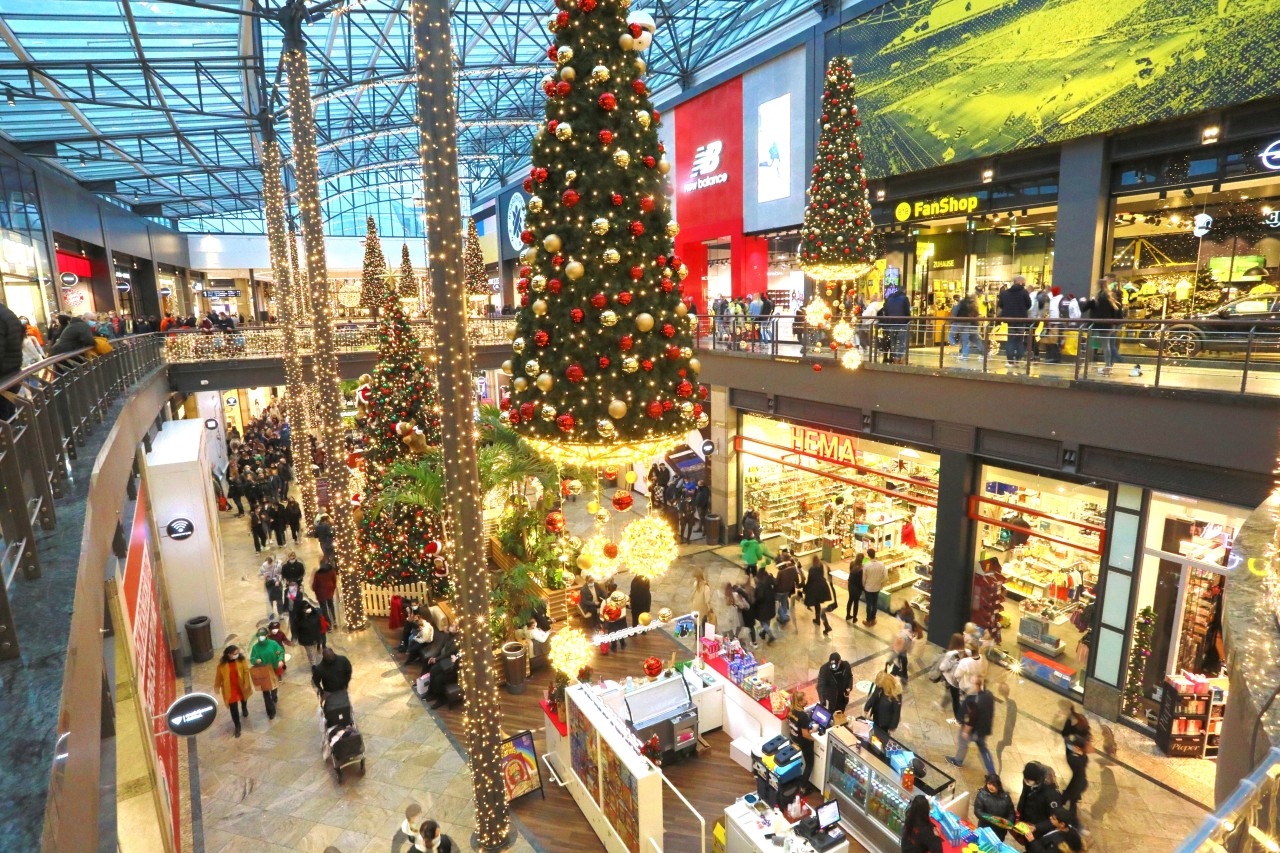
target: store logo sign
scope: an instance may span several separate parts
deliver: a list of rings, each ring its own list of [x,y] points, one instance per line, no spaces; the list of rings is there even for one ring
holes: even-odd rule
[[[1280,140],[1276,140],[1269,145],[1259,156],[1262,167],[1268,170],[1276,171],[1280,171]]]
[[[1263,222],[1271,228],[1280,228],[1280,210],[1274,210],[1263,217]]]
[[[508,201],[507,216],[507,232],[508,242],[512,250],[518,253],[524,249],[524,245],[521,239],[521,235],[525,228],[526,214],[526,200],[520,192],[514,192]]]
[[[691,192],[727,182],[729,177],[727,172],[717,172],[721,164],[721,154],[723,150],[723,142],[718,140],[696,148],[690,173],[690,179],[684,186],[684,192]]]
[[[974,212],[978,208],[979,198],[975,195],[962,197],[946,196],[937,199],[916,201],[912,203],[904,202],[899,203],[895,209],[895,219],[900,222],[915,219],[929,218],[962,213],[966,214]]]
[[[791,427],[792,450],[824,460],[849,465],[856,465],[856,444],[855,437],[802,427]]]

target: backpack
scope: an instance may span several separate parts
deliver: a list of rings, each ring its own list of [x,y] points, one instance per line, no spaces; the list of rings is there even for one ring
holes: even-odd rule
[[[735,607],[741,610],[750,609],[751,605],[749,596],[744,588],[738,585],[734,585],[732,589]]]
[[[1058,308],[1058,317],[1061,319],[1070,319],[1070,309],[1068,297],[1064,296],[1060,300]]]

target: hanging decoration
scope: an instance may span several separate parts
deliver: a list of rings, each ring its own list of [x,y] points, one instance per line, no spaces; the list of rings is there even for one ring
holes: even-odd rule
[[[591,664],[595,653],[595,646],[579,628],[562,628],[554,633],[550,639],[549,661],[556,671],[570,678],[576,678],[580,672]]]
[[[619,546],[620,559],[637,576],[654,579],[664,575],[679,552],[675,535],[669,524],[656,514],[634,519],[624,528]]]

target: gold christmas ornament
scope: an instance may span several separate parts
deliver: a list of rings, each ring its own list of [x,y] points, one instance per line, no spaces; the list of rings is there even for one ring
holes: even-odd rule
[[[544,405],[540,411],[540,416],[543,420],[550,421],[555,419],[556,415],[556,410],[554,406],[548,405]]]
[[[517,328],[513,323],[507,330],[506,334],[509,340],[514,341],[518,334]]]
[[[617,149],[613,155],[613,160],[618,167],[622,168],[626,168],[629,164],[631,160],[631,155],[624,149]]]
[[[513,365],[512,360],[508,359],[502,363],[501,368],[502,373],[508,376],[511,376],[513,372]]]
[[[547,281],[546,277],[542,275],[535,275],[530,281],[530,286],[533,291],[537,293],[541,293],[545,290]]]
[[[572,47],[566,45],[559,48],[556,55],[557,62],[563,65],[573,59],[574,53]]]
[[[691,359],[693,355],[693,351],[691,347],[681,347],[680,353],[682,358]]]
[[[595,65],[591,72],[591,79],[595,82],[602,83],[608,80],[610,76],[610,73],[608,67],[604,65]]]
[[[667,223],[665,230],[668,236],[673,237],[677,236],[680,231],[680,227],[677,221],[672,220]]]
[[[637,74],[644,75],[647,71],[647,65],[644,59],[638,56],[634,61],[634,67],[636,68]]]
[[[572,126],[568,123],[562,122],[557,127],[555,132],[556,138],[562,141],[567,141],[572,138],[573,134]]]
[[[689,369],[695,373],[700,373],[701,365],[699,359],[695,358],[690,358],[688,364]]]
[[[537,260],[538,252],[536,248],[531,245],[521,252],[520,256],[520,260],[523,265],[534,266]]]
[[[548,252],[555,253],[559,251],[562,245],[561,238],[555,234],[548,234],[543,240],[543,246]]]
[[[583,490],[583,483],[577,479],[571,479],[568,484],[568,488],[571,495],[578,496]]]
[[[691,420],[693,417],[693,403],[686,400],[679,403],[679,410],[682,417],[687,420]]]
[[[614,399],[609,403],[607,411],[610,417],[616,419],[621,419],[626,415],[627,409],[627,405],[625,401],[618,399]]]
[[[571,66],[564,66],[560,71],[560,75],[561,79],[567,82],[572,82],[576,80],[576,70]]]
[[[605,310],[600,315],[600,321],[603,326],[611,327],[617,324],[618,320],[618,315],[613,310]]]
[[[565,177],[566,183],[573,183],[578,176],[576,170],[570,169],[565,171]]]
[[[512,345],[513,349],[516,354],[522,354],[526,346],[526,340],[522,337],[518,337],[513,340]]]
[[[537,299],[531,305],[533,313],[538,316],[542,316],[546,314],[547,308],[547,303],[541,299]]]
[[[568,278],[572,280],[580,279],[584,274],[585,270],[582,263],[576,260],[567,262],[565,268],[565,272]]]
[[[554,384],[554,380],[551,374],[544,372],[538,375],[535,383],[537,388],[544,392],[550,391]]]
[[[664,158],[659,160],[657,167],[660,174],[665,175],[669,173],[671,168],[671,163],[666,159]]]
[[[636,328],[641,332],[648,332],[652,330],[655,321],[651,314],[645,312],[637,315],[635,319]]]
[[[595,512],[595,519],[598,524],[607,524],[611,516],[610,512],[606,509],[602,507]]]
[[[588,514],[593,515],[598,511],[600,507],[599,503],[593,500],[587,503],[586,507]]]
[[[518,392],[525,392],[528,388],[528,381],[523,377],[515,377],[512,381],[512,387]]]
[[[616,437],[617,433],[616,428],[610,419],[599,419],[596,423],[596,429],[597,433],[601,438],[610,439]]]
[[[678,277],[682,280],[686,279],[689,274],[689,270],[687,266],[682,263],[677,272]]]
[[[526,204],[527,211],[531,213],[540,213],[543,209],[543,202],[541,198],[537,196],[531,196],[528,200]]]
[[[621,258],[620,254],[616,249],[610,248],[603,251],[603,260],[608,264],[616,264],[620,262]]]
[[[639,362],[637,358],[632,356],[626,356],[622,362],[622,368],[624,373],[633,374],[639,369]]]
[[[650,127],[652,119],[651,115],[648,111],[642,110],[636,110],[634,114],[636,122],[644,129],[648,129]]]
[[[685,316],[688,312],[688,306],[683,302],[681,302],[676,305],[675,311],[676,315],[681,317]]]
[[[635,46],[635,41],[629,33],[624,33],[619,38],[619,44],[622,49],[626,51],[633,51]]]
[[[609,221],[604,217],[594,219],[591,225],[591,231],[597,235],[605,235],[609,229]]]
[[[696,425],[700,428],[706,428],[710,423],[708,414],[705,411],[699,415],[696,420]]]
[[[535,376],[539,374],[541,369],[538,359],[529,359],[524,366],[524,372],[529,376]]]
[[[668,607],[662,607],[656,615],[659,622],[665,623],[670,622],[673,618],[673,611]]]

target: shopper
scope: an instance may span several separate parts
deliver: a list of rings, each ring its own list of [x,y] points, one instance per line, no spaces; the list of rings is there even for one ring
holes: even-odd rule
[[[302,512],[299,504],[297,500],[293,498],[289,498],[285,506],[285,519],[291,533],[292,540],[294,544],[298,543],[301,528],[302,516]]]
[[[1079,834],[1070,824],[1070,816],[1067,809],[1060,806],[1051,811],[1047,820],[1036,823],[1032,831],[1027,833],[1026,853],[1080,853],[1084,848]]]
[[[989,827],[1003,843],[1009,828],[991,822],[991,817],[1008,824],[1016,823],[1016,813],[1011,796],[1004,788],[1001,778],[996,774],[989,774],[986,778],[984,785],[976,792],[973,803],[974,818],[979,829]]]
[[[1064,748],[1069,761],[1071,750],[1069,743],[1072,736],[1080,736],[1084,744],[1084,750],[1086,754],[1091,751],[1092,737],[1089,721],[1085,714],[1073,704],[1069,704],[1066,720],[1061,731],[1064,743]]]
[[[777,614],[780,625],[786,625],[790,620],[790,597],[795,594],[799,580],[799,574],[795,559],[789,550],[781,549],[777,563],[777,574],[774,586]]]
[[[830,656],[828,662],[821,667],[818,673],[816,687],[820,703],[833,714],[844,711],[847,705],[853,684],[852,669],[850,664],[842,659],[839,653],[833,652]]]
[[[264,698],[266,712],[269,720],[275,718],[278,696],[278,680],[284,661],[284,648],[270,637],[267,628],[260,628],[257,632],[255,641],[249,651],[250,665],[257,671],[258,685]]]
[[[281,565],[281,575],[286,584],[291,583],[295,584],[301,587],[305,577],[305,568],[303,564],[297,557],[295,551],[289,551],[285,560]]]
[[[416,837],[414,849],[420,853],[456,853],[457,848],[451,838],[442,832],[437,822],[433,820],[427,820],[421,824]]]
[[[970,743],[976,744],[984,766],[989,775],[996,772],[994,762],[986,742],[992,731],[994,719],[994,696],[985,688],[982,677],[978,676],[975,683],[977,688],[974,693],[966,698],[964,706],[965,715],[964,724],[959,733],[957,755],[948,758],[949,763],[958,767],[962,766],[967,754]]]
[[[963,360],[968,360],[971,347],[980,360],[985,351],[978,332],[977,319],[980,315],[977,301],[974,295],[969,294],[955,304],[951,311],[951,316],[953,320],[953,332],[957,339],[961,349],[958,359]]]
[[[930,812],[930,803],[927,797],[922,794],[916,794],[908,806],[904,820],[901,841],[901,853],[942,853],[943,848],[942,840],[932,820]]]
[[[268,622],[267,633],[268,637],[277,643],[283,649],[293,644],[286,636],[281,628],[281,623],[275,619]],[[287,653],[282,659],[279,668],[279,675],[282,679],[287,670]]]
[[[967,641],[964,655],[959,658],[953,672],[954,678],[962,698],[969,696],[976,692],[978,682],[985,674],[986,666],[978,646],[971,641]]]
[[[863,709],[876,727],[890,733],[896,729],[900,721],[902,698],[901,685],[897,678],[886,672],[881,672],[875,676],[872,689],[868,696]]]
[[[317,519],[309,535],[317,540],[323,553],[332,560],[334,557],[333,544],[334,532],[328,514],[323,514]]]
[[[432,702],[432,707],[437,709],[444,706],[448,701],[448,687],[458,681],[458,663],[461,657],[457,641],[457,628],[452,626],[447,629],[444,643],[437,656],[428,658],[425,674],[429,677],[426,698]]]
[[[234,726],[234,734],[238,739],[241,735],[241,716],[248,717],[248,697],[254,692],[248,666],[237,646],[233,644],[226,647],[215,672],[214,690],[219,693],[229,707]]]
[[[1028,330],[1028,319],[1032,303],[1031,297],[1026,289],[1024,276],[1016,275],[1011,286],[1001,291],[997,299],[998,316],[1004,319],[1007,327],[1006,348],[1006,358],[1008,366],[1012,367],[1021,361],[1025,353]]]
[[[320,611],[308,600],[300,596],[291,622],[296,641],[302,646],[306,654],[308,661],[314,669],[320,659],[320,650],[323,644],[324,635]]]
[[[740,523],[741,532],[743,539],[751,537],[759,539],[761,531],[758,514],[756,510],[752,509],[747,509]]]
[[[713,594],[702,569],[698,568],[694,570],[694,582],[690,600],[691,609],[699,614],[698,637],[703,636],[703,626],[712,614],[713,602],[712,604]]]
[[[1069,813],[1071,826],[1079,826],[1078,811],[1079,802],[1088,786],[1087,777],[1088,756],[1086,752],[1086,740],[1079,734],[1071,734],[1066,739],[1068,765],[1071,771],[1071,776],[1066,787],[1063,791],[1063,800]]]
[[[879,324],[889,337],[889,356],[892,363],[901,364],[905,362],[906,357],[911,310],[910,300],[902,289],[895,285],[887,289],[884,301],[876,314]]]
[[[338,654],[332,648],[324,648],[321,660],[313,667],[312,676],[312,684],[323,693],[333,693],[347,690],[351,680],[353,671],[352,666],[348,658]]]
[[[774,561],[757,537],[755,532],[748,534],[740,543],[741,554],[744,565],[744,570],[748,576],[754,575],[759,565],[765,564]]]
[[[815,556],[808,570],[804,588],[805,597],[804,601],[806,606],[812,609],[814,614],[813,624],[823,626],[823,636],[831,634],[831,628],[824,605],[827,601],[831,600],[831,592],[824,565],[819,557]]]
[[[1105,365],[1098,371],[1104,375],[1110,374],[1113,364],[1120,363],[1119,340],[1122,324],[1115,322],[1123,318],[1123,310],[1111,289],[1109,278],[1099,279],[1097,290],[1092,299],[1085,301],[1081,307],[1088,312],[1091,320],[1109,321],[1091,325],[1093,336],[1099,341]],[[1129,375],[1137,377],[1143,375],[1140,366],[1135,364]]]
[[[866,557],[864,553],[858,553],[850,562],[848,569],[848,579],[847,583],[848,599],[846,603],[846,611],[845,622],[857,621],[858,613],[864,593],[863,582],[863,568]]]
[[[879,594],[884,585],[887,578],[887,568],[883,562],[876,558],[876,552],[874,548],[868,548],[866,552],[866,561],[863,566],[862,577],[862,582],[867,610],[867,618],[863,621],[864,626],[870,627],[875,626],[877,619]]]
[[[776,640],[769,625],[777,614],[776,588],[773,576],[768,572],[767,568],[761,567],[755,579],[755,587],[753,593],[753,617],[760,625],[760,634],[770,645]]]
[[[723,606],[716,611],[717,622],[715,624],[722,636],[740,639],[740,633],[743,626],[741,611],[738,603],[742,597],[739,593],[741,587],[737,587],[733,584],[726,582],[723,589]]]
[[[649,613],[652,608],[652,598],[650,580],[642,575],[636,574],[632,579],[629,590],[631,617],[631,626],[637,626],[641,615]]]
[[[391,853],[399,853],[404,845],[408,843],[410,851],[414,846],[420,824],[419,819],[423,810],[418,803],[410,803],[405,810],[403,820],[392,839],[391,848]]]
[[[259,574],[263,581],[268,600],[268,614],[284,615],[283,600],[283,584],[280,561],[273,555],[269,555],[260,566]]]
[[[966,656],[964,637],[962,633],[953,633],[947,651],[943,653],[939,662],[939,671],[942,676],[947,695],[950,699],[952,715],[947,721],[952,724],[956,723],[962,718],[961,707],[961,693],[956,676],[956,669],[962,657]]]
[[[337,625],[335,603],[335,599],[338,583],[338,572],[332,562],[323,557],[312,577],[311,585],[322,615],[332,626]]]
[[[1034,826],[1049,819],[1050,813],[1061,805],[1061,796],[1055,784],[1047,780],[1045,765],[1033,761],[1026,764],[1023,773],[1023,786],[1017,806],[1018,817],[1019,821]]]

